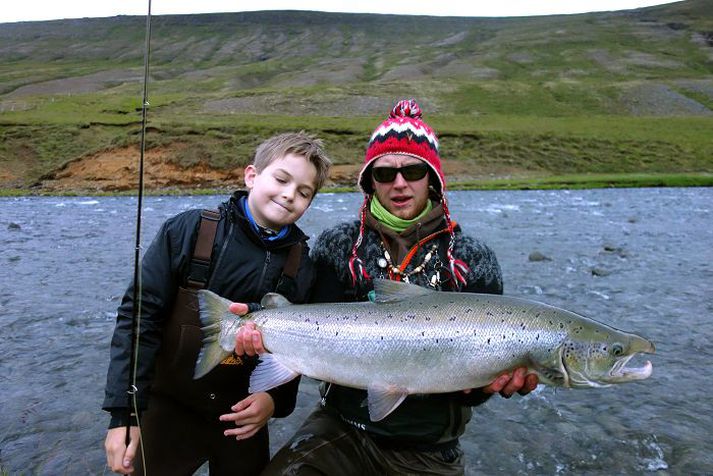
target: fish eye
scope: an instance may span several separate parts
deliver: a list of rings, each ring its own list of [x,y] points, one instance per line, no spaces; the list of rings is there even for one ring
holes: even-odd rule
[[[612,345],[611,350],[612,355],[617,356],[621,356],[624,352],[623,346],[619,344],[616,344]]]

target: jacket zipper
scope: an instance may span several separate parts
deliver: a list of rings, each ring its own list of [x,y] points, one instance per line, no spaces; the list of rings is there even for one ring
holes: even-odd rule
[[[262,288],[263,281],[265,277],[267,270],[271,260],[271,252],[268,250],[266,250],[266,255],[264,264],[262,272],[260,278],[258,282],[259,287],[258,289]]]

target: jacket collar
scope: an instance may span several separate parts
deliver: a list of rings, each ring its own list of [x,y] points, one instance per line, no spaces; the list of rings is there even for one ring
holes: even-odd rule
[[[252,240],[269,250],[281,248],[289,246],[301,241],[306,241],[309,239],[297,225],[293,224],[289,226],[289,230],[286,236],[278,240],[270,241],[263,240],[251,225],[249,220],[245,215],[243,208],[240,203],[241,199],[248,196],[248,191],[239,190],[234,192],[228,201],[224,202],[221,206],[221,212],[226,214],[229,221],[235,223],[243,229],[245,233]]]

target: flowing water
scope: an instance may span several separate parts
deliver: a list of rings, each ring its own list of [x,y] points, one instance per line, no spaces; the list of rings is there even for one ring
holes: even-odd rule
[[[713,474],[713,386],[708,373],[713,351],[713,189],[629,189],[578,191],[450,192],[451,213],[467,232],[483,239],[495,250],[504,272],[506,294],[526,297],[573,310],[623,329],[640,333],[655,342],[654,375],[646,381],[603,389],[581,390],[554,389],[542,386],[526,397],[494,398],[476,410],[462,441],[469,474]],[[12,474],[105,474],[103,443],[108,418],[100,408],[115,310],[132,274],[136,201],[132,198],[28,198],[0,198],[0,468]],[[300,223],[313,240],[322,228],[354,217],[361,200],[357,194],[321,194]],[[147,244],[165,218],[193,207],[214,207],[223,197],[152,197],[145,200],[143,243]],[[295,413],[286,419],[271,422],[273,450],[283,444],[317,402],[315,382],[304,380]],[[548,259],[535,261],[528,258],[535,250]]]

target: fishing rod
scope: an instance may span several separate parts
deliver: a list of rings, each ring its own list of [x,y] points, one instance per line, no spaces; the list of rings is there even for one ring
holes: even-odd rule
[[[150,54],[151,20],[151,0],[148,0],[148,10],[146,18],[144,57],[144,69],[142,103],[141,126],[139,163],[138,172],[139,178],[137,198],[137,211],[134,259],[133,294],[132,327],[131,332],[131,347],[128,384],[127,391],[127,406],[125,443],[128,447],[130,441],[130,429],[133,416],[135,417],[138,425],[138,413],[136,377],[136,367],[138,362],[139,338],[139,333],[141,314],[141,231],[144,179],[144,161],[147,115],[149,105],[148,98],[148,86]]]

